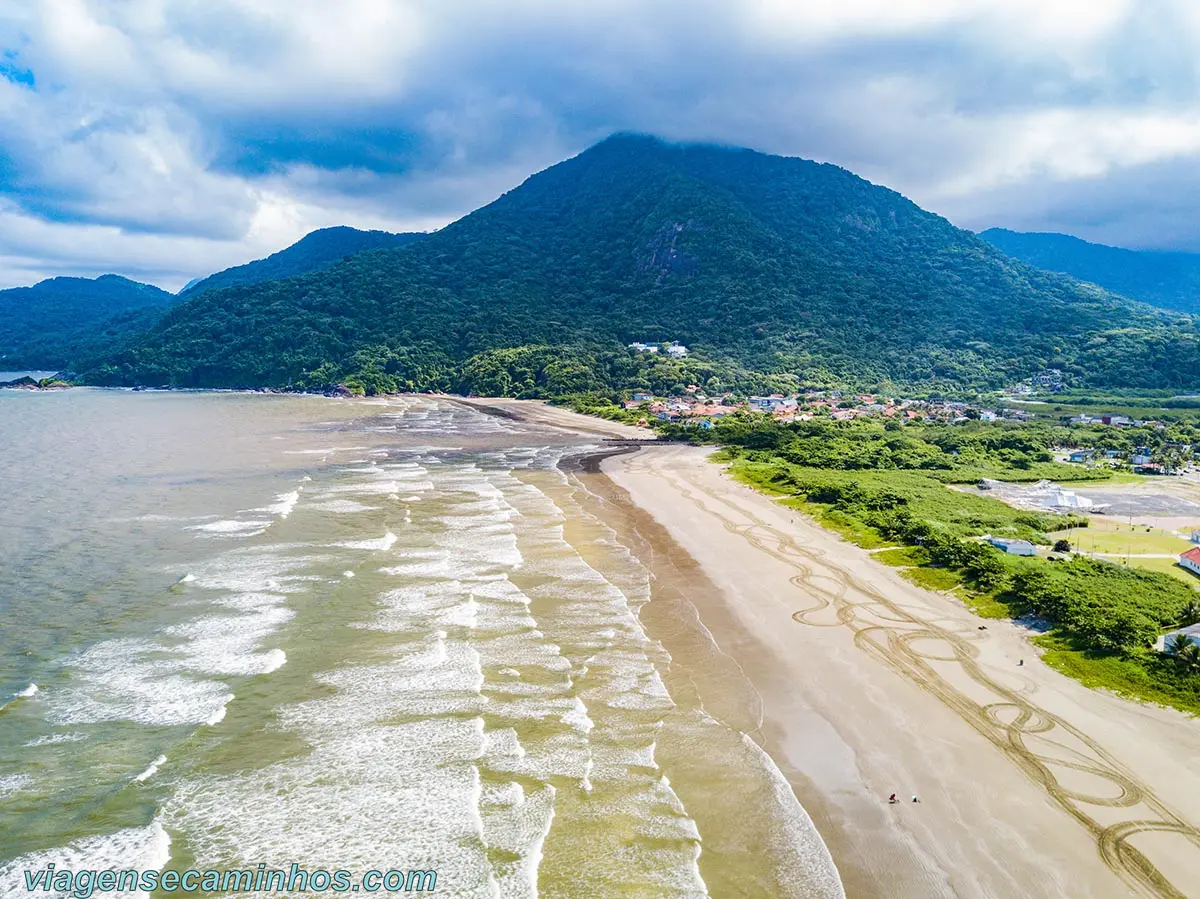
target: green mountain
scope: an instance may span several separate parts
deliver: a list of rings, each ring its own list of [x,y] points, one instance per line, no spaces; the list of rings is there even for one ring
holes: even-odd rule
[[[290,246],[265,258],[227,269],[202,279],[192,281],[180,291],[180,297],[193,296],[205,291],[294,277],[322,270],[347,257],[366,250],[402,246],[426,236],[420,233],[393,233],[375,230],[365,231],[343,226],[314,230]]]
[[[997,386],[1054,366],[1080,385],[1139,387],[1200,385],[1197,319],[1168,313],[1024,264],[900,196],[832,165],[704,145],[679,146],[640,136],[616,136],[531,178],[493,203],[404,249],[367,251],[306,277],[203,293],[175,308],[129,350],[88,373],[98,383],[170,383],[190,386],[325,385],[358,373],[371,385],[535,394],[616,384],[630,387],[650,377],[728,381],[758,371],[779,384],[838,380],[950,386]],[[694,355],[664,374],[622,348],[633,341],[680,340]]]
[[[1068,274],[1078,279],[1094,283],[1114,292],[1164,308],[1193,313],[1200,313],[1200,254],[1180,252],[1137,251],[1091,243],[1069,235],[1053,233],[1025,233],[996,228],[982,232],[979,236],[1009,255],[1039,268]]]
[[[80,357],[96,354],[151,326],[161,310],[176,301],[174,296],[153,286],[134,281],[109,273],[94,279],[59,277],[45,280],[31,287],[14,288],[0,291],[0,368],[63,368]]]

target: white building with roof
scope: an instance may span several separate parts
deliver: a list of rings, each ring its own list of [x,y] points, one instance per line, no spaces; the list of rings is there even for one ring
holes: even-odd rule
[[[1200,576],[1200,546],[1196,546],[1181,554],[1178,561],[1180,566]]]
[[[984,538],[990,545],[1007,553],[1020,556],[1032,556],[1036,555],[1036,549],[1033,543],[1027,540],[993,537],[988,537]]]

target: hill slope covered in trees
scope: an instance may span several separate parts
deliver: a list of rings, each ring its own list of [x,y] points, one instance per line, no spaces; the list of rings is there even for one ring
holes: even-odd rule
[[[148,328],[162,309],[175,302],[175,296],[152,286],[109,274],[93,279],[62,277],[48,279],[30,287],[13,288],[0,291],[0,368],[61,368],[80,358]]]
[[[1085,281],[1094,283],[1114,292],[1164,308],[1193,313],[1200,313],[1200,254],[1179,252],[1137,251],[1091,243],[1069,235],[1053,233],[1025,233],[996,228],[982,232],[980,236],[1010,256],[1045,270],[1064,273]]]
[[[181,297],[194,296],[205,291],[243,285],[259,284],[266,281],[290,278],[322,270],[347,257],[366,250],[402,246],[425,236],[420,233],[393,233],[382,231],[364,231],[345,226],[338,226],[313,231],[290,246],[265,258],[227,269],[187,285],[180,293]]]
[[[995,386],[1056,366],[1081,385],[1180,386],[1200,383],[1200,347],[1196,319],[1164,312],[1013,260],[974,235],[836,166],[711,146],[678,146],[641,136],[618,136],[536,175],[500,199],[408,247],[364,252],[303,278],[205,292],[175,308],[131,348],[88,373],[98,383],[170,383],[189,386],[270,385],[324,386],[364,370],[383,386],[545,393],[627,383],[641,372],[621,346],[633,340],[681,340],[710,367],[687,377],[753,370],[785,382],[845,380],[945,386]]]

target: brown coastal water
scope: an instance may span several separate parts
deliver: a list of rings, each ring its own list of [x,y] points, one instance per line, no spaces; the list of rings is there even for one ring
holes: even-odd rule
[[[828,854],[778,769],[747,735],[759,726],[754,692],[695,622],[673,620],[648,548],[614,516],[601,482],[579,465],[596,440],[431,398],[351,402],[308,397],[79,391],[0,394],[6,465],[0,481],[0,895],[25,895],[19,871],[55,862],[61,867],[272,867],[437,869],[437,892],[453,896],[839,896],[842,891]]]

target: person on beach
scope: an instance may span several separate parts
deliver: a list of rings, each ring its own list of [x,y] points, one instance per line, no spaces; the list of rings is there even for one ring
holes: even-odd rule
[[[919,803],[920,801],[917,795],[914,794],[912,797],[912,802],[915,803]]]
[[[893,792],[889,797],[889,804],[896,804],[898,801],[897,794]]]

